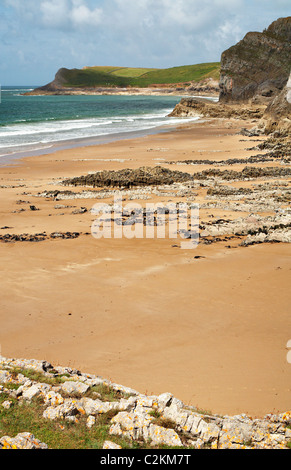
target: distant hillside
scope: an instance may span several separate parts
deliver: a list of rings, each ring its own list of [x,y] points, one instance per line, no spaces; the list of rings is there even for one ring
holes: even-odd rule
[[[220,68],[220,63],[217,62],[213,63],[207,63],[162,69],[137,68],[105,66],[85,67],[82,69],[71,69],[61,68],[57,73],[53,82],[38,89],[45,91],[55,91],[60,89],[75,88],[120,87],[128,87],[143,88],[159,86],[175,85],[186,84],[190,86],[193,83],[208,79],[219,80]]]
[[[244,38],[235,45],[223,52],[221,58],[220,95],[220,101],[242,101],[254,98],[266,102],[271,100],[283,89],[288,79],[291,67],[291,17],[280,18],[272,23],[269,27],[262,32],[250,32],[246,34]]]

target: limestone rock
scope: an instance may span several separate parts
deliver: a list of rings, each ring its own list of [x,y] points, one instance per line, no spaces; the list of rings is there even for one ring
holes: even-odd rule
[[[144,429],[148,428],[153,418],[145,412],[143,413],[139,412],[129,412],[131,413],[123,412],[119,412],[116,416],[111,419],[112,425],[109,431],[109,434],[118,435],[123,435],[131,439],[139,439],[143,438],[144,433]]]
[[[207,444],[213,442],[213,441],[217,441],[220,435],[220,429],[217,425],[213,423],[209,423],[202,419],[201,419],[198,426],[197,430],[198,432],[199,438],[203,440],[203,442]]]
[[[8,371],[4,370],[0,370],[0,383],[4,383],[9,382],[12,378],[12,376]]]
[[[61,394],[51,391],[46,394],[45,393],[44,400],[45,404],[51,406],[56,406],[60,405],[64,403],[64,400]]]
[[[173,396],[171,393],[167,392],[159,395],[157,400],[158,406],[158,410],[159,412],[163,412],[166,407],[169,406],[172,401],[173,397]]]
[[[35,384],[23,391],[22,396],[23,398],[27,400],[31,400],[35,397],[39,395],[40,393],[44,393],[50,390],[50,386],[46,384]]]
[[[223,420],[223,424],[220,435],[219,440],[220,447],[223,448],[229,447],[232,444],[236,444],[243,445],[247,442],[250,442],[253,432],[251,420],[238,416],[232,417],[227,417]]]
[[[65,400],[63,404],[56,406],[50,406],[44,410],[43,415],[44,418],[52,420],[59,419],[68,418],[74,416],[79,412],[76,406],[76,404],[74,400],[68,399],[66,400]]]
[[[138,397],[134,396],[127,399],[123,398],[120,399],[119,403],[119,407],[118,407],[120,411],[132,411],[135,407],[137,402],[137,398]]]
[[[150,424],[149,428],[144,428],[143,438],[146,441],[150,440],[152,446],[160,445],[173,446],[183,446],[182,442],[180,438],[176,432],[172,429],[168,429],[154,424]]]
[[[36,439],[34,435],[28,432],[20,433],[14,438],[8,437],[10,436],[5,436],[0,439],[0,449],[47,449],[48,447],[46,444],[41,442],[40,440]]]
[[[119,445],[114,443],[115,442],[110,441],[106,440],[108,441],[105,441],[103,445],[103,449],[113,450],[116,449],[121,449],[123,448]]]
[[[66,381],[61,387],[63,392],[64,392],[67,394],[79,394],[83,395],[84,394],[88,391],[89,387],[89,385],[87,385],[81,382],[71,381]]]
[[[95,416],[89,415],[91,416],[88,416],[87,420],[86,425],[89,429],[93,427],[95,424],[96,420]]]
[[[9,400],[5,400],[2,404],[2,407],[5,409],[9,409],[11,407],[12,403],[13,402]]]
[[[145,446],[191,447],[198,449],[208,448],[215,449],[283,449],[290,445],[291,437],[291,412],[268,414],[263,418],[252,418],[243,414],[234,416],[219,416],[212,414],[204,414],[197,412],[195,408],[185,406],[183,402],[175,397],[170,393],[150,396],[136,392],[133,396],[118,399],[113,402],[102,401],[102,393],[98,399],[93,399],[88,397],[74,398],[76,391],[84,391],[88,387],[92,387],[97,383],[105,383],[109,386],[113,386],[110,381],[76,371],[69,368],[55,368],[53,373],[67,374],[72,379],[65,382],[71,386],[60,384],[52,386],[42,382],[34,382],[25,378],[23,374],[11,374],[8,367],[19,367],[30,368],[29,360],[14,360],[1,358],[0,367],[0,375],[4,383],[0,387],[0,394],[4,393],[19,399],[19,404],[24,404],[20,397],[26,397],[29,403],[33,397],[38,396],[46,407],[43,413],[43,418],[51,420],[67,420],[78,425],[83,414],[88,430],[98,425],[98,414],[112,412],[114,416],[110,422],[109,434],[127,438]],[[0,439],[0,448],[46,448],[47,446],[39,441],[28,432],[20,434],[14,438],[5,436]],[[1,406],[7,409],[16,405],[5,397]],[[43,370],[43,378],[47,374],[51,377],[43,368],[43,363],[32,361],[32,365]],[[106,441],[103,448],[119,448],[121,447]],[[17,390],[4,386],[9,382],[19,386]],[[72,393],[71,398],[63,398],[64,389]],[[120,389],[120,385],[113,385]]]
[[[93,399],[85,397],[83,399],[79,400],[77,405],[79,409],[83,409],[85,414],[88,415],[93,415],[95,416],[99,414],[106,413],[109,411],[114,410],[118,410],[119,408],[119,402],[103,402],[102,400],[98,399]]]

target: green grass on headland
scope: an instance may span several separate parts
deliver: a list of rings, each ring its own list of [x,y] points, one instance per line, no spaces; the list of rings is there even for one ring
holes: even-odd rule
[[[164,69],[156,69],[102,66],[88,67],[81,69],[62,69],[63,86],[70,87],[138,87],[142,88],[154,85],[169,85],[182,84],[200,81],[207,78],[219,79],[220,67],[220,62],[208,63],[175,67]]]

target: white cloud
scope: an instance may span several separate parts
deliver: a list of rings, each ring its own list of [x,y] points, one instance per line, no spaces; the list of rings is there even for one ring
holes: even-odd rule
[[[71,20],[73,25],[80,26],[96,26],[102,23],[102,19],[103,13],[102,9],[98,8],[91,10],[84,4],[78,1],[78,4],[74,5],[69,14]]]
[[[93,5],[88,4],[88,0],[24,0],[4,0],[5,5],[13,9],[21,21],[25,21],[37,27],[44,27],[50,29],[68,31],[68,29],[72,30],[76,30],[88,27],[94,27],[100,24],[102,20],[102,14],[103,10]]]
[[[249,31],[261,31],[277,18],[290,15],[290,0],[95,0],[0,0],[1,63],[10,63],[17,68],[17,51],[23,50],[30,63],[39,63],[36,73],[50,69],[49,80],[58,67],[64,66],[70,68],[88,65],[113,65],[157,67],[167,67],[213,61],[219,61],[223,51],[238,42]]]
[[[40,3],[41,20],[44,26],[55,29],[64,27],[65,28],[77,29],[79,28],[95,26],[99,25],[102,19],[102,9],[98,8],[90,9],[84,0],[45,0]]]
[[[40,7],[41,19],[44,25],[48,27],[56,28],[60,26],[66,25],[68,22],[68,0],[51,0],[49,1],[44,1],[40,3]]]

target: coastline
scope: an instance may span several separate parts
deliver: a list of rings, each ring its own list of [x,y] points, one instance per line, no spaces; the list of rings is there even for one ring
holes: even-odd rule
[[[81,236],[75,239],[47,239],[38,243],[0,243],[1,260],[7,271],[1,275],[1,347],[3,356],[42,359],[95,373],[144,392],[155,393],[171,392],[186,403],[219,413],[248,413],[258,416],[274,411],[287,411],[290,400],[290,365],[286,361],[286,345],[291,325],[289,311],[290,259],[288,243],[264,244],[246,247],[238,246],[237,240],[199,245],[195,252],[176,249],[172,240],[96,240],[88,234],[93,218],[89,211],[96,199],[57,199],[38,196],[45,191],[67,189],[59,184],[64,179],[96,171],[159,165],[166,166],[166,160],[177,161],[197,158],[214,161],[249,157],[248,149],[256,139],[243,137],[237,133],[243,127],[253,127],[253,121],[208,119],[157,133],[82,147],[74,147],[18,159],[16,165],[1,166],[0,233],[80,232]],[[204,206],[200,215],[202,220],[236,218],[247,213]],[[188,172],[201,171],[210,167],[204,164],[192,166],[180,164],[174,168]],[[207,187],[195,187],[198,203],[205,203]],[[165,192],[164,196],[151,195],[149,201],[176,199]],[[248,181],[231,183],[234,188],[252,185]],[[240,171],[244,164],[223,167]],[[85,213],[72,213],[84,206],[88,209]],[[38,210],[28,210],[34,204]],[[252,155],[261,153],[253,150]]]
[[[24,93],[24,95],[36,96],[65,95],[75,95],[79,96],[83,95],[98,96],[107,96],[105,95],[114,96],[170,96],[199,97],[208,99],[209,98],[218,98],[219,94],[218,82],[216,87],[210,87],[200,84],[196,89],[188,90],[182,86],[169,88],[165,87],[132,88],[121,88],[115,87],[107,88],[103,87],[95,88],[88,88],[84,87],[80,88],[70,88],[54,87],[51,89],[45,87],[37,88],[31,91]]]
[[[36,150],[30,150],[8,154],[0,156],[0,166],[8,166],[12,163],[17,163],[17,160],[29,157],[37,157],[41,155],[45,155],[75,148],[95,147],[95,146],[123,140],[127,140],[136,138],[140,138],[149,135],[154,135],[158,133],[168,132],[174,126],[166,125],[168,126],[161,126],[154,128],[135,131],[122,132],[117,134],[107,134],[94,137],[89,137],[58,141],[51,142],[50,145],[35,149]]]
[[[140,137],[161,132],[167,132],[168,129],[172,129],[184,122],[186,119],[170,117],[167,115],[156,117],[153,113],[153,121],[147,118],[139,123],[135,123],[126,130],[123,125],[118,128],[118,126],[112,129],[101,126],[101,131],[96,129],[97,135],[90,135],[90,132],[84,135],[80,135],[71,132],[71,137],[56,134],[55,140],[51,139],[51,129],[48,135],[45,134],[46,130],[43,130],[44,135],[38,142],[36,137],[34,137],[34,128],[30,139],[18,144],[13,144],[10,148],[8,143],[7,147],[2,145],[0,152],[0,166],[6,165],[13,161],[15,163],[18,158],[40,155],[77,147],[83,147],[108,143],[120,140]],[[217,95],[203,96],[195,97],[207,101],[214,101],[218,99]],[[96,95],[96,93],[82,92],[81,95]],[[190,121],[198,119],[198,117],[188,118]],[[139,96],[145,96],[142,92]],[[154,122],[157,118],[160,122]],[[33,94],[33,92],[29,92],[28,95]],[[90,128],[90,122],[87,127]],[[117,95],[119,93],[111,93]],[[173,108],[169,108],[168,112]],[[38,128],[36,132],[40,132]],[[181,98],[183,96],[177,95]]]

